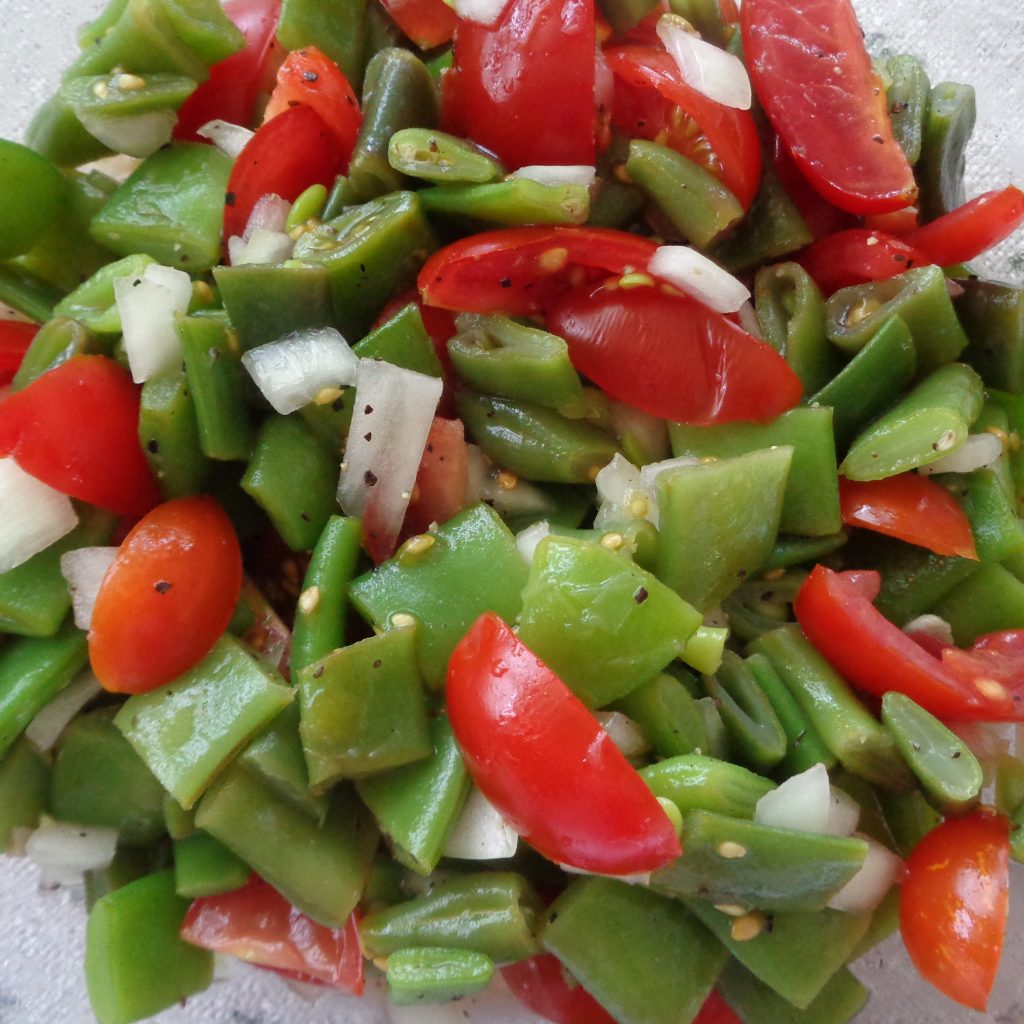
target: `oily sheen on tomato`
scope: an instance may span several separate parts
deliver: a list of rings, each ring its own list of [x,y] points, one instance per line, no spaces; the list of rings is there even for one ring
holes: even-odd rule
[[[657,284],[623,287],[613,279],[595,287],[568,292],[552,306],[546,317],[548,329],[566,339],[574,367],[613,397],[666,420],[702,425],[735,421],[769,421],[798,403],[802,394],[799,380],[776,350],[746,333],[742,328],[693,299]]]
[[[228,626],[240,593],[242,574],[241,552],[232,524],[218,504],[210,497],[189,497],[166,502],[142,518],[127,535],[103,581],[95,603],[88,640],[90,661],[97,677],[106,690],[129,693],[144,692],[171,681],[203,659]]]

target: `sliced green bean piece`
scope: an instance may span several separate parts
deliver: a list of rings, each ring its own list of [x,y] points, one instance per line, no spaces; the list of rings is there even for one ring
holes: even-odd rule
[[[11,844],[12,835],[16,829],[33,829],[37,827],[41,814],[46,811],[50,777],[50,765],[29,740],[20,737],[8,750],[0,761],[0,852],[7,852]]]
[[[587,187],[577,184],[545,184],[526,178],[510,178],[503,181],[487,184],[445,184],[423,189],[418,193],[425,209],[433,216],[447,218],[457,223],[514,226],[536,224],[584,224],[589,216],[590,195]]]
[[[42,103],[34,115],[25,134],[26,142],[32,149],[62,168],[77,167],[111,154],[109,148],[89,133],[74,114],[70,107],[55,94]]]
[[[406,128],[392,134],[388,147],[388,160],[391,166],[401,174],[440,184],[484,184],[501,180],[505,174],[504,168],[494,157],[481,148],[466,140],[438,131],[422,128]]]
[[[921,791],[916,789],[908,793],[896,793],[879,789],[878,794],[887,826],[894,842],[896,850],[904,857],[908,856],[925,835],[938,825],[943,818],[925,798]]]
[[[978,556],[982,561],[1001,562],[1024,552],[1024,526],[1016,513],[1016,497],[1012,489],[1008,492],[998,468],[983,468],[964,475],[956,489],[971,525]]]
[[[596,193],[591,199],[590,214],[587,222],[589,226],[606,227],[625,230],[639,217],[646,204],[645,194],[640,188],[611,178],[601,177],[599,181]]]
[[[484,954],[472,950],[431,947],[398,949],[387,957],[386,975],[389,997],[396,1006],[443,1002],[464,997],[485,989],[490,982],[494,971],[494,961]]]
[[[693,633],[679,657],[683,662],[703,675],[712,675],[719,670],[729,635],[729,628],[701,625]]]
[[[77,354],[99,354],[105,348],[91,331],[78,321],[67,317],[57,316],[43,324],[27,350],[11,384],[11,390],[21,390],[43,373]]]
[[[962,357],[979,372],[988,385],[1016,394],[1024,392],[1024,288],[969,278],[961,282],[962,293],[954,301],[955,308],[970,342]]]
[[[708,749],[708,739],[703,713],[695,698],[678,679],[663,673],[629,693],[612,706],[637,722],[651,746],[659,756],[667,758],[694,753],[700,753]]]
[[[155,262],[149,255],[141,254],[132,254],[103,266],[58,303],[54,309],[54,316],[74,318],[95,334],[116,336],[121,333],[121,322],[115,298],[114,282],[121,277],[142,275],[146,267]]]
[[[976,103],[974,87],[944,81],[931,90],[927,117],[925,121],[921,155],[917,170],[921,188],[919,202],[923,220],[930,221],[962,205],[965,199],[964,178],[966,148],[976,123]]]
[[[787,736],[770,703],[743,659],[728,650],[723,657],[722,664],[716,676],[704,676],[704,685],[708,695],[717,701],[720,713],[730,737],[730,747],[740,759],[761,772],[767,772],[783,759],[787,750]]]
[[[886,58],[880,62],[882,72],[887,80],[886,98],[894,135],[909,163],[913,166],[917,164],[921,154],[925,125],[930,99],[931,88],[929,79],[920,60],[913,56],[900,54]]]
[[[670,758],[640,770],[640,774],[655,795],[671,800],[684,815],[692,810],[703,810],[733,818],[752,819],[759,799],[775,788],[774,783],[738,765],[716,758],[694,753]]]
[[[169,794],[165,794],[164,798],[163,807],[165,826],[169,837],[173,840],[181,839],[192,834],[196,831],[194,818],[195,814],[193,810],[186,810]]]
[[[175,886],[178,895],[191,899],[201,898],[231,891],[245,885],[251,874],[249,866],[226,847],[207,833],[201,831],[174,843]]]
[[[956,584],[932,610],[950,624],[956,644],[963,647],[972,644],[978,637],[991,632],[1024,628],[1024,583],[1001,565],[986,562],[968,578]]]
[[[779,569],[786,569],[806,563],[822,561],[828,555],[842,548],[849,539],[849,535],[845,531],[818,538],[791,537],[779,535],[771,552],[761,568],[766,573]]]
[[[773,574],[770,580],[761,575],[741,586],[723,602],[722,607],[727,616],[731,633],[736,639],[748,643],[786,623],[793,621],[792,604],[806,577],[805,571],[800,569],[780,574]]]

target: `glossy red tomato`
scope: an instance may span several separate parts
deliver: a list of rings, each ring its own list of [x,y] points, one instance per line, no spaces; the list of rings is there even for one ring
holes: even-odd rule
[[[951,999],[974,1010],[985,1011],[1003,950],[1009,902],[1009,824],[1006,818],[984,810],[963,818],[947,820],[928,833],[914,849],[907,862],[907,874],[900,891],[900,929],[907,951],[922,976]]]
[[[458,20],[452,8],[442,0],[382,0],[382,5],[401,30],[422,49],[431,49],[449,41],[454,33]]]
[[[37,324],[8,320],[0,320],[0,387],[10,383],[17,372],[28,348],[39,329]]]
[[[850,0],[745,0],[741,12],[744,51],[756,95],[800,170],[817,191],[837,207],[858,214],[876,214],[900,209],[915,202],[917,191],[912,169],[894,137],[886,105],[886,93],[872,65]]]
[[[801,383],[782,357],[773,348],[751,336],[730,320],[670,288],[656,284],[622,288],[614,278],[600,285],[567,293],[547,311],[547,328],[566,340],[574,367],[613,397],[661,418],[695,424],[725,423],[738,420],[767,421],[800,402]]]
[[[827,296],[842,288],[890,278],[917,266],[928,265],[935,262],[908,242],[876,230],[854,228],[826,236],[799,254],[798,261]]]
[[[612,875],[626,875],[653,870],[680,856],[680,844],[672,825],[648,787],[582,703],[554,673],[538,659],[494,613],[483,614],[454,650],[449,664],[446,695],[451,726],[474,782],[523,838],[547,858],[578,869]]]
[[[519,1001],[535,1013],[557,1024],[616,1024],[615,1019],[574,979],[568,976],[560,961],[552,954],[543,954],[501,968],[502,978]]]
[[[776,174],[785,191],[796,207],[815,240],[857,226],[859,218],[831,204],[812,187],[797,167],[781,139],[776,135],[772,137],[772,164]]]
[[[509,170],[533,164],[595,164],[595,33],[594,4],[585,0],[510,0],[493,28],[462,19],[457,25],[454,40],[453,65],[442,81],[442,129],[466,137],[496,153]]]
[[[402,532],[405,537],[425,532],[432,523],[442,524],[463,509],[468,479],[468,451],[462,420],[435,417],[428,435],[411,499],[407,510]]]
[[[847,525],[867,528],[931,550],[937,554],[978,559],[970,523],[961,505],[945,487],[916,473],[906,473],[876,481],[859,482],[840,478],[840,499],[843,522]]]
[[[356,917],[351,917],[343,929],[332,929],[316,922],[290,905],[274,888],[256,875],[244,887],[230,892],[193,901],[182,924],[181,937],[196,946],[277,971],[298,979],[325,985],[358,995],[362,993],[364,985],[363,958],[360,951]]]
[[[234,528],[222,509],[211,497],[193,497],[165,502],[143,517],[127,535],[103,581],[95,604],[88,639],[90,661],[97,677],[106,690],[128,693],[144,692],[171,681],[203,659],[227,627],[240,594],[243,560]]]
[[[102,356],[76,356],[40,376],[26,387],[0,400],[0,458],[12,455],[22,469],[62,493],[120,514],[137,517],[158,503],[160,495],[138,440],[139,388],[132,383],[130,375],[112,360]]]

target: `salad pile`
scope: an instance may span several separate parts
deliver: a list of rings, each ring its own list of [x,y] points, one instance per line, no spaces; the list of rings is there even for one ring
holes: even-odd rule
[[[868,997],[847,965],[897,929],[921,975],[963,1006],[985,1008],[1005,941],[1010,860],[1024,858],[1024,770],[1015,729],[1024,715],[1024,291],[976,276],[966,265],[1024,221],[1024,193],[1012,185],[968,199],[961,176],[975,112],[970,86],[930,80],[914,56],[870,57],[847,0],[499,0],[115,0],[79,33],[81,52],[20,143],[0,141],[0,556],[0,848],[40,864],[44,885],[84,885],[89,912],[85,973],[98,1024],[131,1024],[208,987],[216,953],[237,957],[301,982],[361,994],[368,974],[382,975],[396,1007],[482,992],[497,975],[533,1011],[556,1024],[844,1024]]]

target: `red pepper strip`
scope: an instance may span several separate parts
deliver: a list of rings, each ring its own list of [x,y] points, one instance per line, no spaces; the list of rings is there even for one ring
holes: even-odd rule
[[[978,559],[970,523],[961,505],[945,487],[916,473],[906,473],[876,481],[853,481],[840,477],[840,500],[843,523],[873,530],[931,550],[937,554]]]
[[[934,261],[907,242],[879,231],[856,228],[830,235],[817,241],[802,253],[797,259],[827,297],[842,288],[890,278],[916,266],[929,265]]]
[[[9,320],[0,320],[0,387],[7,385],[12,381],[20,366],[26,352],[39,329],[38,324]]]
[[[679,838],[655,797],[594,717],[560,679],[529,650],[497,615],[487,612],[478,619],[451,655],[447,680],[447,707],[453,731],[474,782],[523,838],[547,858],[580,870],[620,876],[652,871],[681,855]]]
[[[1008,237],[1024,222],[1024,193],[1013,185],[1003,189],[986,193],[908,234],[906,241],[929,257],[930,262],[946,267],[972,260]]]
[[[542,954],[501,968],[502,978],[519,1001],[535,1013],[557,1024],[616,1024],[615,1019],[576,981],[567,977],[567,972],[559,960],[551,954]]]
[[[971,672],[966,664],[962,672],[954,673],[944,661],[933,656],[879,612],[871,603],[871,591],[877,594],[881,579],[875,572],[838,573],[818,564],[800,589],[794,604],[795,615],[809,640],[836,669],[859,689],[879,697],[890,691],[902,692],[944,721],[1024,721],[1024,673],[1004,685],[993,679],[984,662],[976,661]]]
[[[0,458],[12,455],[22,469],[62,493],[122,515],[139,516],[160,502],[160,494],[138,441],[139,391],[126,371],[106,356],[76,356],[43,374],[26,387],[0,400]]]

